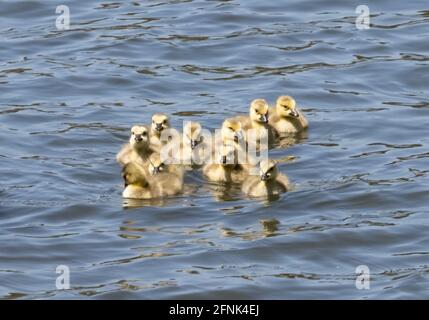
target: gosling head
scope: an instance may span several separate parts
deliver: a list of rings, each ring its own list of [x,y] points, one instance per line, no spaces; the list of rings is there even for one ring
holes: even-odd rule
[[[299,114],[296,108],[296,102],[292,97],[288,96],[281,96],[277,99],[276,106],[276,111],[279,116],[286,117],[298,118]]]
[[[276,178],[278,173],[277,167],[275,161],[266,159],[261,161],[259,166],[260,168],[260,177],[261,181],[267,181],[272,180]]]
[[[149,164],[148,168],[151,175],[155,175],[159,173],[164,172],[165,168],[165,165],[161,159],[160,155],[156,153],[153,153],[149,158]]]
[[[190,143],[191,149],[194,149],[201,143],[202,139],[201,132],[202,128],[200,124],[197,122],[189,122],[185,125],[184,130],[184,136],[186,140]]]
[[[123,167],[122,171],[122,175],[124,182],[125,188],[129,185],[136,185],[144,187],[147,185],[147,181],[144,175],[138,167],[133,163],[129,163]]]
[[[134,148],[138,148],[143,147],[147,145],[149,139],[148,136],[148,128],[142,125],[134,125],[131,129],[131,134],[129,142]]]
[[[250,111],[250,118],[254,121],[262,123],[268,123],[268,113],[269,107],[267,102],[263,99],[256,99],[251,102]]]
[[[223,140],[234,140],[236,143],[244,138],[242,128],[242,123],[233,119],[226,119],[223,123],[221,131],[222,136]]]
[[[152,116],[152,121],[151,128],[152,132],[156,134],[160,134],[163,130],[167,129],[170,127],[169,120],[168,116],[164,114],[158,113],[157,113]]]

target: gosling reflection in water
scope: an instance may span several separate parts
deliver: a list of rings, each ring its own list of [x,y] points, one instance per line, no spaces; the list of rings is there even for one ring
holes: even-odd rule
[[[263,230],[253,231],[239,232],[234,230],[230,228],[222,228],[221,231],[222,235],[226,237],[238,237],[244,240],[257,240],[262,238],[271,237],[279,235],[279,229],[280,223],[277,219],[273,218],[271,219],[266,219],[258,221]]]
[[[307,139],[308,139],[309,135],[309,131],[302,131],[297,133],[289,134],[280,134],[274,146],[277,148],[288,148],[298,144],[302,142]]]
[[[141,199],[123,198],[123,208],[125,209],[129,209],[143,207],[161,207],[165,206],[167,202],[166,200],[162,198],[150,199]]]
[[[217,201],[223,202],[230,201],[237,201],[241,199],[240,194],[241,196],[241,191],[239,186],[235,185],[215,184],[213,184],[210,189],[210,191],[212,195],[215,199]]]

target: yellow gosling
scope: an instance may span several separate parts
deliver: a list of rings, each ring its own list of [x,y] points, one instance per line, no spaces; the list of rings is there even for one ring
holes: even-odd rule
[[[116,158],[117,162],[123,166],[131,162],[139,162],[141,163],[147,160],[147,159],[154,151],[151,147],[149,141],[149,131],[147,127],[143,125],[134,125],[131,129],[131,134],[129,139],[129,143],[125,144],[117,155]]]
[[[249,116],[239,116],[232,118],[239,121],[240,121],[244,130],[248,133],[250,129],[255,131],[255,141],[248,141],[251,140],[249,135],[246,137],[248,142],[256,144],[259,143],[265,139],[270,144],[274,143],[276,136],[276,132],[273,127],[269,123],[269,115],[270,117],[269,106],[265,99],[256,99],[251,102],[249,110]]]
[[[279,135],[283,134],[300,132],[308,128],[308,122],[302,112],[298,109],[296,105],[296,101],[292,97],[288,96],[280,96],[277,100],[275,110],[269,119],[269,122]]]
[[[202,129],[201,125],[197,122],[187,122],[184,128],[183,135],[182,143],[180,147],[181,159],[183,160],[182,163],[190,165],[203,165],[210,155],[211,147],[204,139],[202,133]]]
[[[161,136],[162,132],[170,128],[170,123],[169,119],[167,115],[162,113],[157,113],[152,116],[151,122],[150,139],[150,143],[156,147],[158,149],[162,147],[162,145],[168,143],[165,141],[161,142]]]
[[[242,182],[248,173],[247,168],[241,165],[237,162],[236,150],[233,145],[221,145],[220,148],[219,157],[217,161],[213,163],[210,163],[204,166],[203,171],[204,176],[209,180],[214,182],[233,183],[238,183]]]
[[[124,180],[125,189],[122,194],[123,198],[136,199],[149,199],[158,198],[162,195],[158,185],[150,183],[142,167],[135,163],[131,162],[124,166],[122,170],[122,176]]]
[[[178,194],[182,192],[183,188],[183,170],[181,166],[171,164],[167,165],[161,159],[160,154],[154,153],[149,157],[148,164],[148,171],[151,176],[149,181],[155,185],[160,189],[163,196],[169,196]]]
[[[262,197],[275,196],[285,192],[289,190],[290,186],[289,179],[284,175],[278,172],[277,166],[275,161],[271,160],[263,160],[260,164],[260,172],[259,176],[251,176],[247,177],[242,186],[242,190],[247,196],[252,197]]]

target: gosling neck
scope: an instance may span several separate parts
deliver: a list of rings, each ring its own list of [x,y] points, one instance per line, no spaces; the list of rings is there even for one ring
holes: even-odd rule
[[[159,139],[160,139],[162,131],[154,130],[152,128],[152,136],[154,136],[158,138]]]
[[[268,187],[274,184],[275,180],[276,180],[275,177],[271,177],[271,178],[267,180],[262,180],[261,178],[261,183],[267,187]]]
[[[268,126],[268,123],[261,122],[256,120],[252,120],[252,127],[255,128],[259,129],[260,128],[265,128],[265,130]]]
[[[140,144],[135,144],[133,145],[133,149],[137,151],[138,152],[144,151],[148,150],[149,146],[149,144],[147,143],[142,143]]]

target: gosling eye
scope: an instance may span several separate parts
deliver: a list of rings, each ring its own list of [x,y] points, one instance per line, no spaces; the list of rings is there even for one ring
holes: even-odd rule
[[[153,119],[152,123],[155,124],[155,121]]]
[[[133,135],[135,135],[135,133],[133,132],[130,133]]]
[[[167,120],[164,120],[163,123],[166,124],[167,122]]]
[[[231,127],[228,128],[232,131],[233,131],[235,130]]]
[[[143,137],[144,136],[148,135],[147,134],[146,130],[145,132],[142,132]]]

